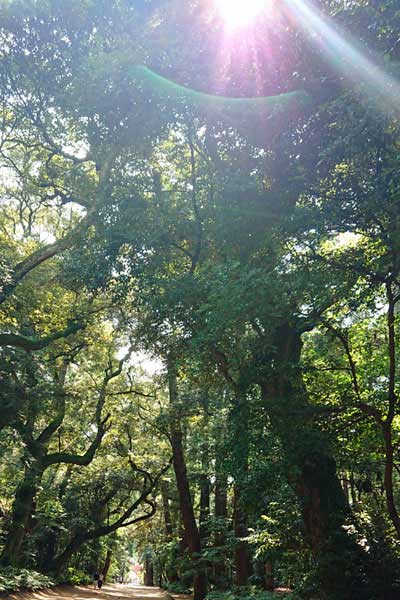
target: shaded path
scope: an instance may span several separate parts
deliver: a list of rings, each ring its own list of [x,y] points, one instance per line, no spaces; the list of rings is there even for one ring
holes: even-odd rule
[[[90,586],[59,586],[53,589],[36,592],[23,592],[7,595],[0,595],[0,599],[9,600],[192,600],[192,597],[188,595],[176,594],[171,595],[160,588],[154,587],[147,587],[140,585],[130,585],[106,584],[101,591],[95,590]],[[291,591],[282,587],[275,589],[278,599],[282,594],[286,594]]]
[[[12,594],[2,597],[11,600],[166,600],[166,595],[164,591],[155,587],[147,587],[139,585],[128,585],[106,584],[101,591],[95,590],[89,586],[60,586],[56,588],[48,590],[36,592],[24,592]]]

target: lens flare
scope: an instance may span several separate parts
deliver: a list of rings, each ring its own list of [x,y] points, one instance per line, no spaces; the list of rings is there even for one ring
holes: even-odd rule
[[[226,25],[230,28],[236,29],[248,26],[253,23],[263,10],[266,0],[216,0],[216,5],[219,12]]]
[[[377,109],[395,111],[397,116],[400,112],[400,81],[371,59],[366,52],[366,48],[362,49],[358,42],[354,40],[347,34],[321,15],[316,6],[312,4],[312,0],[285,0],[292,15],[309,36],[321,49],[334,67],[336,71],[344,75],[353,88],[358,86],[359,92],[363,92],[364,97],[373,101]]]

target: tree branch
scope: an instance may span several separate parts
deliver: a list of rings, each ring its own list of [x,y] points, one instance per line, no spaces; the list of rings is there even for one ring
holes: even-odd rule
[[[101,443],[103,437],[110,427],[108,423],[111,415],[109,413],[100,423],[97,431],[97,435],[87,450],[83,455],[74,454],[58,452],[47,455],[44,459],[45,468],[52,465],[62,463],[83,466],[87,466],[94,458],[95,454]]]
[[[27,351],[34,351],[42,349],[46,347],[56,340],[64,338],[76,333],[86,327],[85,324],[78,322],[72,322],[64,329],[49,335],[42,338],[32,338],[18,334],[12,333],[0,333],[0,346],[8,346],[20,348]]]

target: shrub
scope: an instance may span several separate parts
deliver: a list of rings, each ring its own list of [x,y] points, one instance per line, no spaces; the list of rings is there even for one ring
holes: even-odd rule
[[[165,590],[171,593],[182,594],[187,594],[191,592],[191,591],[186,582],[179,581],[177,582],[169,582],[164,584],[163,586]]]
[[[228,591],[213,591],[208,593],[206,600],[278,600],[294,600],[294,596],[289,593],[275,594],[250,587],[243,588],[233,588]]]
[[[68,584],[73,585],[88,584],[92,582],[92,577],[83,571],[73,567],[69,567],[62,578],[59,579],[58,583]]]
[[[55,582],[48,577],[38,572],[26,569],[19,569],[11,567],[7,567],[0,570],[0,593],[7,593],[22,590],[27,590],[34,591],[54,586]]]

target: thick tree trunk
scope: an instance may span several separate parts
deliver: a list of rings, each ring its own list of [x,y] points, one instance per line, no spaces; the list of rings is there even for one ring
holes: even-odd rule
[[[105,562],[102,570],[100,571],[103,573],[104,577],[104,582],[105,582],[111,563],[112,556],[112,552],[111,550],[107,550],[107,552]]]
[[[27,466],[23,480],[18,486],[15,495],[12,512],[12,520],[1,557],[1,564],[7,566],[20,566],[23,562],[21,552],[30,521],[38,486],[40,482],[43,472],[43,467],[35,461],[32,465]]]
[[[185,529],[185,536],[189,551],[192,558],[194,570],[194,600],[203,600],[207,592],[207,580],[205,570],[199,565],[199,561],[201,552],[201,541],[199,531],[196,522],[190,491],[183,448],[182,435],[178,403],[177,384],[177,375],[174,365],[169,364],[168,369],[169,387],[170,403],[173,414],[173,419],[171,423],[170,435],[173,457],[173,463],[176,479],[183,525]]]
[[[367,555],[345,531],[344,526],[351,513],[336,472],[336,466],[323,433],[311,423],[310,408],[299,365],[301,346],[300,334],[287,324],[277,332],[275,343],[276,352],[273,358],[268,380],[262,383],[261,387],[264,404],[274,430],[280,438],[291,468],[288,474],[288,479],[296,493],[300,504],[306,539],[318,564],[322,598],[348,600],[367,598],[369,592],[366,588],[368,559]]]

